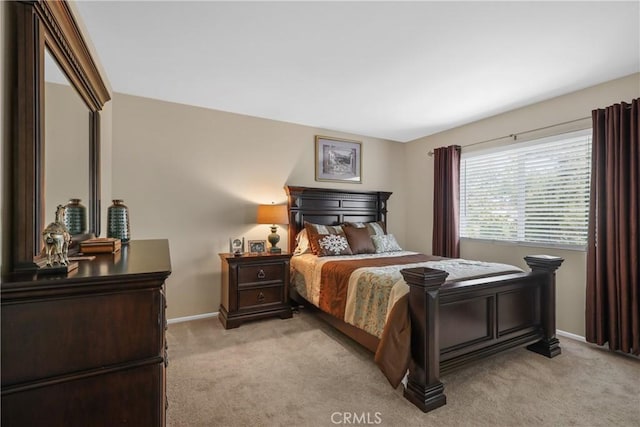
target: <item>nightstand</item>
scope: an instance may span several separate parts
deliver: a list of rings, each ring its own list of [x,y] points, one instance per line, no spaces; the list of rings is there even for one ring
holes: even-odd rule
[[[292,317],[292,312],[288,300],[289,267],[291,255],[287,253],[273,254],[269,253],[255,254],[245,254],[237,257],[229,253],[220,253],[222,264],[221,303],[218,316],[223,326],[227,329],[236,328],[246,321],[273,316],[278,316],[283,319]]]

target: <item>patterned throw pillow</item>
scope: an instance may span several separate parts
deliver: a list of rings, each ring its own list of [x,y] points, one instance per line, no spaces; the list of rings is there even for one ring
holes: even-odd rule
[[[312,253],[318,256],[321,251],[318,242],[318,238],[320,235],[331,234],[336,234],[343,233],[342,227],[338,225],[334,226],[330,225],[315,224],[307,222],[305,222],[304,225],[310,245]]]
[[[382,221],[377,221],[375,222],[347,222],[347,225],[357,228],[366,228],[371,236],[376,235],[386,235],[386,224]]]
[[[374,245],[377,253],[381,253],[398,251],[402,251],[402,249],[395,238],[391,233],[387,235],[379,235],[371,236]]]
[[[372,241],[372,237],[369,233],[368,229],[364,227],[363,228],[359,228],[351,226],[344,226],[344,233],[349,243],[353,254],[371,254],[376,253],[376,249]]]
[[[318,235],[317,242],[319,249],[319,253],[317,254],[319,257],[324,256],[351,255],[352,252],[346,237],[343,232],[336,234],[322,234]]]

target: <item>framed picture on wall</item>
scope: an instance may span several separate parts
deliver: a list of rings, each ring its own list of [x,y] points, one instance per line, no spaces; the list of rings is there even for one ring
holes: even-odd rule
[[[355,183],[361,183],[361,167],[362,145],[360,141],[347,140],[323,136],[315,136],[315,177],[316,181],[331,181]]]

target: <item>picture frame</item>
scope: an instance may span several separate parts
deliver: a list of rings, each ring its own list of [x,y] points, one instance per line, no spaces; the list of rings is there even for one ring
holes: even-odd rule
[[[245,241],[244,237],[240,238],[229,238],[229,252],[235,254],[241,254],[245,252]]]
[[[316,135],[315,140],[315,177],[316,181],[326,181],[350,183],[362,183],[361,171],[362,167],[362,142],[359,141]]]
[[[249,252],[252,253],[262,253],[266,252],[266,240],[249,240],[248,243]]]

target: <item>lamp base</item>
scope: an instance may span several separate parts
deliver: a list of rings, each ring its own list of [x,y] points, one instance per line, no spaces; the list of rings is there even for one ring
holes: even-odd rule
[[[277,225],[272,225],[271,228],[271,233],[268,237],[268,241],[270,242],[271,246],[269,250],[270,253],[280,253],[282,252],[280,248],[276,247],[277,244],[280,240],[280,236],[276,233],[277,229]]]

